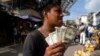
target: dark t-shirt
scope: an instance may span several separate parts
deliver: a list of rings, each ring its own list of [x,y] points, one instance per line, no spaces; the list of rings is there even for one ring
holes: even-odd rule
[[[25,40],[23,48],[23,56],[44,56],[45,50],[48,45],[46,41],[45,42],[45,37],[37,30],[34,31],[28,34]]]

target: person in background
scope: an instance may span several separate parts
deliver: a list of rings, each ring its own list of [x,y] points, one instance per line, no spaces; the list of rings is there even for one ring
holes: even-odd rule
[[[49,46],[46,41],[45,39],[49,34],[50,33],[54,31],[55,31],[55,27],[59,27],[62,26],[63,22],[63,18],[62,20],[63,15],[59,4],[55,3],[51,4],[49,4],[44,8],[42,12],[43,20],[43,25],[39,28],[35,30],[28,34],[25,40],[23,48],[23,56],[56,56],[60,55],[63,50],[64,52],[64,43],[60,41],[54,44]]]
[[[85,42],[86,35],[85,32],[85,27],[84,23],[81,23],[80,28],[79,26],[80,36],[80,44],[83,44],[84,46]]]
[[[85,27],[84,23],[81,23],[79,29],[79,31],[83,30]]]
[[[93,36],[94,28],[91,24],[88,26],[88,35],[90,41],[92,36],[92,34]]]
[[[84,46],[86,37],[85,30],[85,29],[82,29],[80,35],[80,44],[83,44]]]

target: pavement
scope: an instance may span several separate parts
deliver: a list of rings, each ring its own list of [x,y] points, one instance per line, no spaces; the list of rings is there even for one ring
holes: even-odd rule
[[[0,56],[23,56],[22,53],[22,46],[24,45],[20,44],[13,44],[15,45],[8,46],[1,48],[0,49]]]
[[[23,56],[22,51],[23,44],[17,44],[9,46],[1,48],[0,49],[0,56]],[[75,50],[78,50],[82,48],[83,46],[78,44],[76,45],[72,45],[67,48],[64,54],[64,56],[73,56]]]
[[[78,44],[76,45],[72,45],[67,48],[64,54],[64,56],[74,56],[74,51],[79,50],[83,48],[83,45]]]

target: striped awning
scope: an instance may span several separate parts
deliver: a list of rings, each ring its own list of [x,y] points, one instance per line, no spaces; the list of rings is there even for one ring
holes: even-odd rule
[[[40,14],[36,11],[32,9],[23,9],[25,10],[21,10],[20,13],[21,16],[26,15],[34,16],[40,18],[41,18]]]

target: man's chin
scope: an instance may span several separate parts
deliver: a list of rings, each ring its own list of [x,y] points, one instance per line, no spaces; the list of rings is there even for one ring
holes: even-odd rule
[[[61,27],[63,25],[58,25],[55,27]]]

